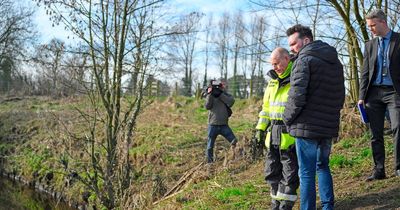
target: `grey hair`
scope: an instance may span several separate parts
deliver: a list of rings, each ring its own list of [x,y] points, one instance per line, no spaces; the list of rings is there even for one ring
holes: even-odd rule
[[[386,22],[387,21],[387,17],[383,10],[381,9],[375,9],[377,10],[373,10],[367,14],[365,18],[368,19],[372,19],[376,18],[382,20]]]

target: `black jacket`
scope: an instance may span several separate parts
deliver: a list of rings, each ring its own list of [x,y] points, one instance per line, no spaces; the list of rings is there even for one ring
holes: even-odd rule
[[[376,72],[376,66],[378,46],[378,39],[374,38],[365,44],[365,48],[363,64],[361,71],[360,85],[359,98],[361,100],[365,100],[372,83],[374,81]],[[392,79],[394,88],[399,96],[400,94],[400,50],[400,37],[399,33],[392,31],[392,36],[391,36],[389,52],[390,60],[390,65],[389,67],[390,71],[390,75]]]
[[[345,94],[343,67],[338,58],[336,49],[321,41],[315,41],[308,44],[301,49],[295,62],[293,65],[290,82],[291,86],[289,93],[287,106],[285,108],[283,119],[289,130],[291,136],[312,139],[320,139],[337,137],[339,128],[340,116],[340,111],[343,106]]]

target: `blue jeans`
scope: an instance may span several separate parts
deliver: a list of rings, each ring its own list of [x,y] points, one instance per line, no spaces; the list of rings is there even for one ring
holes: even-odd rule
[[[296,138],[296,149],[299,167],[300,189],[300,208],[303,210],[315,210],[316,208],[316,172],[318,176],[319,193],[322,207],[322,209],[327,210],[333,209],[334,203],[334,199],[333,182],[329,166],[329,158],[331,150],[332,139],[313,140],[312,139]]]
[[[206,154],[207,162],[210,163],[214,161],[213,157],[213,153],[215,141],[218,135],[222,135],[224,137],[232,144],[236,144],[237,141],[235,136],[233,132],[229,126],[227,125],[209,125],[208,128],[208,138]]]

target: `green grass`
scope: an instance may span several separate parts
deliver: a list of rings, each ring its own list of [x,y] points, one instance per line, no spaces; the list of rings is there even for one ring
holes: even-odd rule
[[[333,168],[339,167],[338,168],[348,167],[346,166],[351,166],[355,163],[351,160],[350,160],[343,155],[339,154],[335,154],[331,156],[329,165]]]
[[[220,190],[216,191],[214,194],[215,197],[222,202],[226,203],[233,199],[238,198],[245,196],[249,196],[248,195],[256,192],[255,187],[251,185],[246,185],[242,187],[244,188],[233,187]]]
[[[6,155],[13,149],[14,145],[10,143],[0,143],[0,154],[1,156]]]
[[[138,186],[151,186],[150,174],[159,173],[167,180],[166,186],[170,187],[175,185],[178,178],[201,161],[204,157],[206,137],[208,111],[203,107],[204,101],[191,98],[178,97],[174,99],[151,99],[140,117],[133,142],[133,146],[129,151],[136,164],[135,170],[147,165],[142,171],[138,171]],[[16,155],[8,160],[9,168],[13,167],[22,174],[29,176],[29,172],[36,171],[43,174],[50,169],[57,168],[63,158],[69,162],[71,167],[81,169],[87,166],[87,157],[74,159],[62,156],[63,151],[58,151],[58,156],[48,153],[46,146],[57,151],[51,144],[63,134],[54,116],[58,116],[62,119],[77,119],[81,118],[73,107],[78,107],[84,110],[90,109],[87,99],[75,100],[70,104],[65,104],[62,100],[56,101],[44,100],[20,101],[0,104],[0,133],[2,133],[0,145],[0,154],[10,150]],[[173,197],[156,205],[155,209],[266,209],[270,203],[269,188],[265,183],[263,174],[264,166],[263,161],[247,163],[244,155],[237,160],[229,162],[224,167],[222,161],[216,162],[217,172],[210,176],[202,175],[203,170],[193,176],[193,182],[185,186],[184,190]],[[338,185],[338,198],[343,200],[350,190],[346,183],[342,184],[341,180],[348,180],[360,185],[359,180],[371,166],[372,154],[369,143],[370,134],[366,131],[363,137],[349,137],[335,144],[330,160],[330,165],[334,171],[335,180]],[[250,137],[255,125],[261,102],[253,99],[236,101],[233,107],[234,114],[230,121],[230,126],[237,137]],[[83,135],[89,131],[83,123],[73,124],[72,131],[80,137],[75,140],[76,145],[85,145]],[[79,193],[82,188],[76,182],[69,191],[69,196]],[[393,144],[389,139],[384,142],[389,155],[393,156]],[[227,141],[218,139],[217,144],[224,148],[229,146]],[[239,145],[238,150],[244,154],[248,151],[246,146]],[[142,195],[146,199],[151,189],[145,188]],[[61,186],[65,177],[61,175],[56,178]],[[105,153],[103,149],[96,149],[102,158]],[[354,190],[371,191],[362,187],[357,186]],[[88,178],[82,171],[78,171],[80,176]],[[18,135],[25,133],[23,141]],[[215,150],[220,154],[227,151],[223,150]],[[156,162],[162,158],[162,165]],[[373,190],[379,190],[379,187],[373,186]],[[104,134],[99,132],[100,140]],[[99,200],[92,196],[91,200]],[[12,142],[4,141],[11,138]],[[85,172],[93,175],[90,170]]]
[[[193,117],[193,119],[192,117],[194,123],[207,123],[208,117],[208,110],[203,107],[199,107],[194,109],[194,113],[192,110]]]
[[[215,198],[220,202],[228,205],[229,208],[238,209],[248,209],[252,206],[258,201],[250,199],[253,197],[257,197],[257,189],[251,184],[246,184],[241,186],[235,187],[230,187],[223,189],[218,190],[213,193],[212,193],[214,198]]]
[[[153,148],[151,145],[152,144],[141,144],[141,145],[134,147],[130,149],[129,148],[129,153],[132,155],[136,154],[137,155],[142,155],[146,154],[154,149]]]
[[[183,195],[182,195],[176,199],[182,202],[184,209],[251,209],[258,204],[260,204],[260,201],[265,199],[266,194],[259,189],[251,183],[241,183],[243,184],[236,183],[231,186],[227,187],[214,188],[210,189],[210,186],[215,186],[216,182],[221,183],[217,180],[226,178],[222,178],[227,174],[222,174],[222,177],[215,181],[213,180],[207,181],[207,183],[197,184],[193,185],[191,189],[200,189],[209,188],[207,196],[209,198],[199,200],[189,199]]]
[[[340,141],[340,145],[345,149],[348,149],[352,147],[353,145],[352,141],[354,140],[352,139],[342,139],[344,140]]]
[[[255,128],[255,124],[252,122],[232,122],[230,126],[234,133],[247,133],[245,134],[251,133],[251,131]]]

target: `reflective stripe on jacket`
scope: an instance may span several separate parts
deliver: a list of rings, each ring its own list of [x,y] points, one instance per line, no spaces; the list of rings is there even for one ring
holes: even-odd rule
[[[276,125],[272,124],[268,130],[266,137],[265,143],[268,148],[271,143],[271,138],[277,135],[271,135],[272,128],[274,126],[282,126],[278,128],[279,132],[279,137],[274,137],[280,139],[273,139],[280,143],[281,149],[286,149],[295,142],[294,137],[289,135],[285,126],[282,120],[282,116],[284,112],[286,104],[288,100],[288,93],[290,88],[289,78],[282,80],[276,79],[271,79],[268,84],[265,91],[264,95],[262,111],[259,114],[259,120],[256,129],[263,130],[265,131],[271,122],[272,121],[276,122],[277,121],[282,122],[280,125]]]

